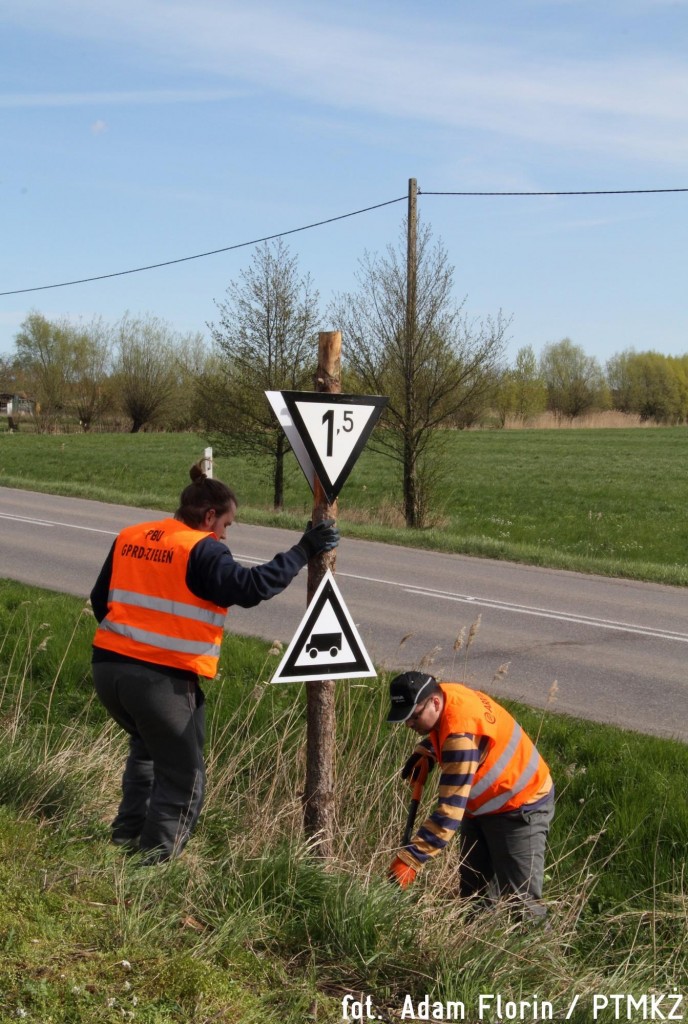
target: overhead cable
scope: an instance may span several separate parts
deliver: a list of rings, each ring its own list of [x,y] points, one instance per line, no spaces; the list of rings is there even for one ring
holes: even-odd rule
[[[177,264],[239,249],[318,227],[378,209],[408,199],[406,195],[400,197],[341,215],[336,216],[296,228],[286,230],[266,236],[206,252],[121,271],[51,284],[4,291],[0,292],[0,296],[7,296],[65,287],[118,277]]]
[[[545,191],[426,191],[418,188],[417,193],[422,195],[471,196],[578,196],[601,195],[646,194],[667,193],[677,193],[688,192],[688,188],[638,189],[608,190]]]
[[[60,288],[123,276],[174,265],[255,245],[346,219],[406,200],[407,194],[399,197],[350,212],[259,238],[196,254],[120,271],[50,284],[3,291],[0,291],[0,296],[8,296]],[[688,188],[596,190],[549,191],[441,191],[423,190],[418,188],[417,195],[478,197],[509,196],[533,197],[556,196],[627,195],[688,192]]]

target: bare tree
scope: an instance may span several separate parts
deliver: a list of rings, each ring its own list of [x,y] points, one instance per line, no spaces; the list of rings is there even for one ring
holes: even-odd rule
[[[176,387],[175,348],[178,338],[167,324],[152,316],[133,318],[126,314],[116,327],[117,351],[114,369],[120,404],[132,421],[131,433],[138,432],[144,425],[153,423],[161,417],[173,395]]]
[[[112,362],[112,330],[99,318],[95,318],[87,327],[72,327],[69,331],[73,348],[74,366],[72,392],[72,402],[75,413],[83,430],[89,431],[94,422],[101,417],[113,405],[113,397],[110,378]]]
[[[196,430],[204,419],[203,408],[198,395],[199,383],[209,371],[212,361],[212,357],[207,340],[201,332],[192,332],[178,337],[172,366],[175,379],[175,387],[163,418],[165,429],[173,431]]]
[[[418,230],[416,256],[416,294],[414,323],[407,323],[407,257],[405,227],[397,249],[389,245],[384,255],[365,255],[358,266],[358,292],[338,296],[331,310],[335,325],[343,332],[345,360],[354,377],[368,392],[387,396],[389,400],[381,429],[377,430],[370,445],[401,463],[405,520],[408,527],[421,527],[428,506],[422,480],[430,480],[428,456],[430,446],[437,443],[437,428],[459,418],[462,410],[473,407],[493,389],[505,347],[508,322],[500,314],[481,322],[470,320],[464,310],[464,302],[456,304],[452,295],[454,271],[442,242],[433,243],[431,229],[426,226]]]
[[[227,301],[216,304],[221,315],[217,324],[209,324],[218,358],[213,372],[205,373],[200,384],[204,422],[213,446],[220,452],[268,453],[272,459],[273,505],[281,509],[284,498],[284,458],[289,448],[283,429],[274,418],[264,394],[268,390],[298,390],[304,387],[315,367],[317,354],[318,294],[313,288],[309,274],[300,275],[297,259],[281,240],[256,247],[250,266],[227,289]]]

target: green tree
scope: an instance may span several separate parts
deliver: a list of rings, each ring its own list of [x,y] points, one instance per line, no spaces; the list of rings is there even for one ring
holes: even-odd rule
[[[636,413],[644,421],[652,420],[658,423],[676,423],[682,421],[688,412],[688,378],[685,358],[672,358],[653,351],[638,353],[633,350],[627,350],[612,357],[607,364],[607,377],[615,408],[628,413]]]
[[[290,449],[283,430],[275,419],[264,393],[273,390],[302,390],[306,385],[317,364],[317,329],[319,318],[319,298],[308,274],[301,275],[297,259],[281,240],[256,247],[250,264],[227,289],[227,300],[216,303],[220,315],[217,323],[209,325],[214,343],[216,360],[199,381],[199,394],[205,428],[214,447],[221,453],[267,453],[272,461],[273,506],[281,509],[284,501],[284,457]]]
[[[41,432],[53,430],[68,410],[70,388],[75,368],[74,347],[69,324],[66,320],[50,321],[40,313],[33,311],[24,320],[15,338],[16,364],[26,383],[27,389],[36,403],[34,416],[37,429]]]
[[[359,263],[357,292],[340,295],[330,310],[335,326],[343,332],[345,364],[368,393],[388,396],[389,400],[382,424],[371,440],[371,446],[400,463],[405,517],[407,527],[422,527],[428,507],[427,485],[432,480],[430,450],[440,442],[437,427],[461,420],[462,413],[476,409],[494,387],[504,350],[507,323],[500,314],[481,322],[469,320],[461,304],[453,300],[453,270],[442,242],[433,243],[431,229],[425,226],[418,231],[415,273],[417,297],[415,322],[409,324],[407,317],[407,256],[405,227],[398,247],[388,246],[384,255],[365,255]]]
[[[624,413],[636,412],[634,392],[634,376],[633,367],[636,356],[635,350],[630,349],[616,354],[609,359],[606,365],[606,375],[613,408]]]
[[[16,357],[9,355],[0,355],[0,389],[4,392],[14,392],[23,387],[23,381],[20,370],[17,363]]]
[[[679,410],[678,417],[682,423],[688,419],[688,354],[683,354],[685,355],[668,357],[668,361],[678,385],[679,395]]]
[[[566,338],[559,342],[546,345],[540,357],[540,374],[547,388],[548,404],[549,408],[560,416],[575,418],[592,409],[601,409],[607,407],[609,400],[604,374],[597,360],[593,357],[587,356],[582,348],[576,345],[570,339]]]
[[[507,369],[502,375],[494,402],[503,427],[509,415],[518,417],[522,422],[526,422],[546,409],[547,405],[547,388],[539,373],[537,358],[531,346],[523,346],[517,353],[514,366]]]
[[[27,317],[15,339],[17,354],[14,362],[20,370],[25,388],[36,402],[35,420],[39,430],[50,430],[71,419],[77,419],[84,430],[89,430],[92,424],[111,404],[112,398],[109,386],[109,376],[111,365],[111,331],[98,317],[87,325],[71,323],[67,318],[51,321],[34,311]]]

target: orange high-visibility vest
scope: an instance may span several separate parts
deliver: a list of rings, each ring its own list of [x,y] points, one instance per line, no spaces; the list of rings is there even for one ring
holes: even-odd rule
[[[209,533],[190,528],[178,520],[168,519],[136,525],[123,529],[115,541],[107,614],[98,627],[93,642],[95,646],[140,660],[191,671],[209,679],[216,674],[227,609],[196,597],[186,586],[186,572],[191,551],[200,541],[209,537]]]
[[[441,764],[441,749],[448,735],[465,733],[488,739],[487,754],[476,771],[465,813],[475,816],[514,810],[546,794],[552,785],[549,770],[533,743],[507,710],[487,695],[458,683],[439,683],[445,697],[445,704],[438,727],[430,733],[437,758]]]

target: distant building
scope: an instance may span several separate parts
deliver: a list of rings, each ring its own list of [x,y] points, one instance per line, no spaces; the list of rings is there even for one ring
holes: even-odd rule
[[[24,394],[20,394],[5,392],[0,392],[0,415],[11,417],[20,417],[33,415],[35,407],[35,402]]]

